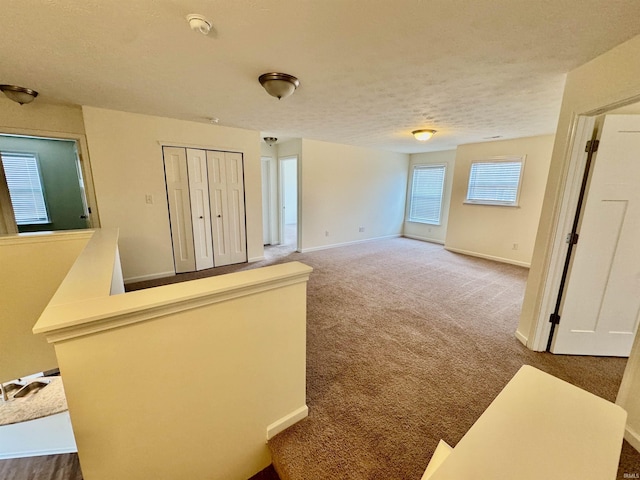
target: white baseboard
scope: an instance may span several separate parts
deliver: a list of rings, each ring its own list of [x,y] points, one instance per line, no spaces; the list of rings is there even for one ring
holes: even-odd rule
[[[524,345],[527,346],[527,341],[528,341],[527,337],[517,330],[516,329],[515,335],[518,340]]]
[[[253,257],[248,259],[248,262],[251,263],[260,261],[265,260],[265,258],[264,256],[260,256],[258,257]]]
[[[124,284],[132,283],[149,280],[174,276],[176,275],[175,271],[168,271],[166,272],[158,273],[126,278],[124,280]]]
[[[269,440],[282,431],[308,416],[308,407],[305,405],[281,418],[267,427],[267,441]]]
[[[422,241],[432,243],[441,244],[439,245],[444,245],[444,241],[437,239],[408,234],[404,234],[401,236],[408,238]]]
[[[394,238],[397,238],[401,236],[401,234],[390,235],[370,238],[365,239],[346,242],[334,244],[325,245],[314,247],[304,248],[300,250],[300,253],[306,253],[323,250],[341,247],[363,243],[378,240]]]
[[[640,434],[633,429],[628,425],[626,425],[624,437],[633,448],[639,452],[640,452]]]
[[[452,252],[476,257],[513,265],[530,268],[530,263],[499,257],[460,249],[445,246],[445,249]]]

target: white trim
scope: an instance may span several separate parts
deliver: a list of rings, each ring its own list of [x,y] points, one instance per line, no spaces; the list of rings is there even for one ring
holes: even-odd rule
[[[93,236],[94,230],[92,229],[88,229],[86,230],[47,231],[41,232],[33,232],[4,235],[0,235],[0,245],[10,245],[30,243],[46,243],[60,241],[76,240],[76,238],[85,239],[83,238],[89,239]]]
[[[444,241],[437,239],[436,239],[409,234],[404,234],[401,236],[408,238],[426,242],[440,244],[440,245],[444,245]]]
[[[224,147],[216,146],[209,144],[203,144],[187,143],[171,141],[157,140],[157,144],[163,147],[168,147],[189,148],[209,150],[220,152],[224,152],[239,153],[244,154],[243,151],[233,147]]]
[[[566,172],[561,181],[559,203],[560,207],[556,221],[552,222],[553,230],[551,236],[552,242],[547,272],[542,288],[542,296],[536,322],[530,330],[528,347],[535,351],[545,351],[550,329],[549,316],[554,310],[567,251],[566,236],[571,230],[585,166],[586,156],[584,149],[586,142],[592,138],[595,124],[595,117],[578,116],[573,121],[574,125],[566,154],[570,158]]]
[[[640,433],[637,432],[627,424],[625,430],[624,438],[634,449],[640,452]]]
[[[510,264],[527,268],[530,268],[530,263],[514,260],[506,258],[483,254],[476,252],[469,251],[445,246],[445,249],[452,252],[495,261],[502,263]]]
[[[267,441],[273,438],[274,436],[308,416],[308,409],[307,405],[303,405],[303,406],[299,408],[285,416],[279,419],[275,422],[271,424],[267,427],[266,435]]]
[[[151,298],[158,294],[150,289],[102,298],[89,299],[79,302],[48,306],[38,322],[44,321],[44,325],[37,324],[33,329],[34,334],[45,333],[48,343],[55,343],[128,325],[142,322],[205,306],[308,281],[311,268],[296,262],[263,268],[262,270],[291,266],[292,271],[246,284],[241,283],[222,288],[206,287],[208,282],[221,277],[211,277],[191,281],[193,293],[189,295],[173,293],[173,289],[183,291],[182,285],[178,284],[167,285],[162,287],[167,295],[154,300],[146,299],[138,301],[123,299],[122,305],[116,300],[137,293],[149,293]],[[55,318],[60,320],[54,325]],[[296,263],[301,267],[293,266]]]
[[[252,263],[261,261],[265,260],[265,256],[263,255],[264,256],[252,257],[248,259],[248,263]]]
[[[524,345],[526,346],[528,341],[527,337],[520,332],[521,331],[516,330],[515,335],[518,340]]]
[[[395,234],[391,235],[370,238],[368,239],[358,240],[340,243],[334,244],[325,245],[314,247],[305,248],[298,251],[301,253],[306,253],[323,250],[341,247],[357,244],[378,240],[393,238],[397,238],[403,236],[400,234]]]
[[[175,271],[171,270],[173,271],[169,271],[132,277],[125,278],[124,281],[125,284],[134,283],[144,281],[157,279],[161,278],[172,277],[176,275]]]

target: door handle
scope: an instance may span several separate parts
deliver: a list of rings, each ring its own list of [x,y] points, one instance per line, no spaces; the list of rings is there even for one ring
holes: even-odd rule
[[[82,219],[86,219],[89,217],[86,215],[80,215],[80,217],[78,218]]]
[[[205,218],[203,216],[199,216],[200,220],[201,219]]]
[[[221,215],[219,214],[218,213],[217,218],[221,218]]]

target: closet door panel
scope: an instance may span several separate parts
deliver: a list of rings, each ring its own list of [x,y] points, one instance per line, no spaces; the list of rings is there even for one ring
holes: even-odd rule
[[[186,152],[184,148],[163,147],[163,154],[169,211],[174,261],[176,273],[195,271],[195,261],[193,237],[192,219],[190,203]]]
[[[193,239],[195,254],[195,269],[200,270],[214,267],[212,235],[209,195],[209,187],[206,154],[206,150],[192,149],[186,149],[187,158],[189,185],[193,230]]]
[[[229,215],[228,214],[229,234],[229,240],[231,263],[247,262],[246,239],[245,208],[244,193],[243,166],[243,159],[242,154],[238,153],[226,152],[225,155],[227,191]]]
[[[210,207],[212,219],[212,226],[214,257],[215,267],[227,265],[231,263],[231,258],[229,244],[229,227],[228,218],[229,210],[228,205],[227,178],[227,167],[225,159],[225,153],[217,151],[207,151],[207,165],[209,177],[210,201]]]

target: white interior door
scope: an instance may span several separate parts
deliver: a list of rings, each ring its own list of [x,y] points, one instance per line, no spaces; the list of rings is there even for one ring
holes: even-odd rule
[[[640,313],[640,255],[637,248],[637,240],[640,236],[640,116],[626,115],[610,115],[605,118],[599,147],[593,169],[574,259],[561,312],[561,320],[551,349],[552,353],[617,356],[628,356],[637,330]]]
[[[186,153],[185,148],[163,147],[163,152],[167,193],[169,208],[172,243],[176,273],[194,271],[196,267],[194,255],[193,230],[192,226]]]
[[[207,166],[206,151],[197,149],[186,149],[191,207],[191,213],[193,229],[193,239],[195,255],[195,262],[196,270],[200,270],[214,267],[214,260],[212,248],[212,237]]]

